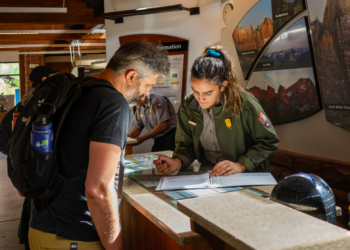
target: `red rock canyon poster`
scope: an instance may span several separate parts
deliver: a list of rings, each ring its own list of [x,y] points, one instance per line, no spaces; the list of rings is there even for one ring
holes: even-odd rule
[[[304,10],[304,5],[302,0],[260,0],[244,17],[234,31],[232,35],[237,51],[240,63],[245,79],[247,79],[252,66],[253,66],[254,62],[262,49],[265,45],[282,26],[286,23],[294,16]]]
[[[309,15],[310,25],[318,70],[319,78],[321,86],[327,122],[328,121],[349,131],[350,129],[350,0],[307,0]]]
[[[301,18],[282,33],[270,46],[257,65],[246,87],[247,90],[257,98],[273,124],[281,124],[298,120],[305,118],[321,110],[320,100],[316,75],[313,65],[312,57],[310,52],[308,32],[305,18]]]

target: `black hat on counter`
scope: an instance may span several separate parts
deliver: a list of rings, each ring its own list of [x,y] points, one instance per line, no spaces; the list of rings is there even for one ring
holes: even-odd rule
[[[290,175],[278,182],[271,194],[271,198],[279,202],[315,217],[336,225],[336,208],[334,195],[328,184],[322,179],[316,175],[312,174],[308,174],[300,172],[300,173]]]

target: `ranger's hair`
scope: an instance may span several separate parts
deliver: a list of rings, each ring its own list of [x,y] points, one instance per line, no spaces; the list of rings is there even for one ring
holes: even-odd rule
[[[191,79],[196,78],[194,79],[205,80],[215,84],[221,87],[223,82],[225,79],[228,83],[222,95],[221,99],[223,106],[223,111],[229,109],[235,116],[239,116],[242,108],[242,102],[244,99],[241,93],[246,91],[238,84],[233,68],[233,61],[230,56],[228,52],[224,50],[221,46],[207,46],[201,56],[197,58],[193,64],[191,71]],[[209,49],[213,50],[220,53],[220,57],[214,57],[206,54]]]
[[[140,80],[152,74],[159,74],[160,77],[164,77],[168,74],[169,70],[169,64],[167,56],[167,51],[162,49],[162,46],[159,44],[146,42],[146,41],[139,40],[139,41],[130,42],[123,45],[118,49],[110,60],[106,68],[113,71],[115,74],[119,74],[127,72],[129,70],[135,70],[137,73]]]

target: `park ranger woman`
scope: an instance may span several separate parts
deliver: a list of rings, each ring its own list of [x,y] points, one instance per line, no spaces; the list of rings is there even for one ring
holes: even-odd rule
[[[268,157],[278,149],[279,140],[273,127],[257,99],[245,91],[237,82],[233,70],[233,63],[228,53],[220,47],[207,47],[201,56],[196,59],[191,70],[192,93],[184,98],[178,112],[178,122],[175,139],[176,147],[172,158],[162,156],[154,162],[158,172],[169,174],[181,169],[189,167],[196,158],[201,164],[212,164],[212,176],[227,175],[244,172],[270,172]]]

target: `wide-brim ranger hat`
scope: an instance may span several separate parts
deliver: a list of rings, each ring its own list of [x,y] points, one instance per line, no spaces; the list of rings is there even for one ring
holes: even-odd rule
[[[55,71],[50,68],[46,66],[37,66],[37,67],[33,69],[29,76],[29,80],[33,82],[41,82],[43,77],[47,77],[52,74],[54,74],[59,72],[61,71]]]

